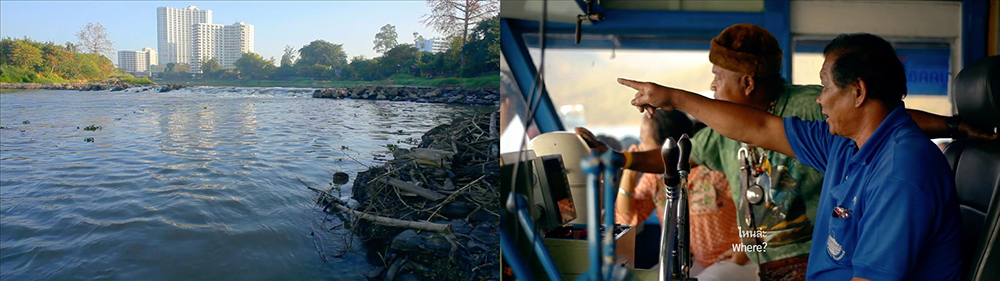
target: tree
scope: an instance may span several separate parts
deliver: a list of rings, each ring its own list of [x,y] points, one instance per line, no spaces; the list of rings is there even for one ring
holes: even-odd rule
[[[274,73],[270,76],[272,79],[276,79],[283,80],[292,78],[296,77],[298,73],[295,67],[288,65],[282,65],[276,69]]]
[[[27,69],[32,70],[43,63],[42,51],[28,42],[19,40],[13,42],[10,55],[10,59],[13,65]]]
[[[461,50],[462,55],[466,60],[472,62],[463,66],[461,73],[463,77],[474,77],[482,74],[493,73],[499,70],[499,17],[494,17],[487,20],[481,21],[474,30],[470,37],[470,41],[463,46]]]
[[[214,57],[202,64],[202,72],[204,77],[209,78],[217,78],[220,73],[222,72],[222,68],[217,59]]]
[[[264,60],[260,55],[253,53],[244,53],[235,63],[237,72],[243,77],[251,79],[265,79],[274,72],[275,68],[273,60]]]
[[[343,74],[350,80],[378,80],[384,78],[379,72],[377,68],[379,63],[377,59],[366,59],[362,56],[356,56],[352,61]]]
[[[284,49],[284,53],[281,58],[280,65],[282,67],[287,67],[285,66],[291,67],[295,62],[297,58],[295,54],[295,48],[289,45],[286,45]]]
[[[373,51],[374,50],[379,53],[384,53],[398,45],[397,40],[398,37],[394,26],[390,24],[385,24],[387,25],[381,27],[380,31],[375,36]]]
[[[423,14],[421,22],[424,24],[449,36],[460,36],[462,44],[459,46],[464,46],[467,41],[470,27],[481,21],[498,15],[499,11],[499,0],[427,0],[427,4],[431,9],[431,14]],[[462,57],[460,63],[464,68],[465,62],[464,57]]]
[[[425,38],[417,32],[413,32],[412,35],[413,35],[415,44],[414,45],[419,48],[420,47],[416,44],[425,40]]]
[[[403,44],[395,47],[386,52],[379,60],[379,70],[381,74],[387,77],[397,73],[406,74],[412,74],[411,69],[415,68],[417,63],[417,57],[419,50],[409,44]]]
[[[76,34],[79,41],[79,45],[88,53],[103,55],[109,59],[113,57],[114,43],[109,38],[109,36],[105,28],[99,23],[88,22],[86,26],[82,27]]]
[[[470,27],[481,21],[492,17],[498,15],[499,11],[499,0],[427,0],[427,4],[431,9],[431,14],[426,14],[422,16],[422,23],[449,36],[461,36],[463,45],[467,41]]]
[[[347,63],[347,56],[343,49],[341,44],[335,44],[322,40],[315,40],[299,49],[299,59],[295,66],[312,66],[317,65],[331,67],[336,69],[343,68]]]
[[[174,69],[176,65],[175,63],[167,63],[166,67],[165,72],[174,72]]]
[[[71,53],[67,51],[62,47],[50,42],[43,45],[41,50],[44,62],[50,75],[55,74],[57,69],[62,70],[66,65],[66,64],[72,57]]]
[[[41,83],[63,82],[63,80],[82,81],[101,79],[114,74],[116,70],[109,59],[101,55],[76,53],[71,52],[61,45],[57,45],[51,42],[42,43],[33,41],[26,37],[22,39],[3,38],[0,42],[0,79],[4,82],[18,82]]]
[[[77,45],[67,41],[64,45],[65,45],[65,49],[69,52],[74,53],[78,52],[78,48]]]

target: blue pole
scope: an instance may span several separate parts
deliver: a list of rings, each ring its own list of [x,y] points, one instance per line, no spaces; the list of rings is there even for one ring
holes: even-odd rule
[[[617,187],[614,186],[615,182],[614,180],[617,170],[624,165],[624,161],[623,157],[612,151],[607,151],[602,155],[601,160],[604,167],[604,208],[605,212],[604,225],[605,229],[604,236],[604,245],[605,249],[603,262],[605,267],[604,275],[606,280],[611,280],[614,266],[615,250],[615,241],[614,237],[615,225],[615,203]]]
[[[515,275],[519,280],[534,281],[534,277],[530,271],[519,256],[512,240],[505,229],[501,228],[499,231],[501,244],[501,251],[503,256],[506,260],[508,265],[513,269]],[[502,216],[507,212],[503,212]]]
[[[558,281],[562,280],[558,270],[543,243],[537,229],[533,226],[532,219],[528,211],[528,202],[524,195],[518,195],[512,192],[508,199],[507,205],[508,209],[515,209],[518,216],[518,219],[525,231],[527,238],[531,242],[536,253],[539,258],[542,265],[551,280]]]
[[[590,261],[590,266],[586,275],[592,276],[595,280],[602,280],[601,271],[601,251],[599,237],[599,217],[598,190],[600,187],[598,177],[602,168],[602,163],[595,153],[592,152],[590,156],[585,158],[581,164],[581,170],[587,174],[587,204],[588,208],[587,213],[587,236]]]

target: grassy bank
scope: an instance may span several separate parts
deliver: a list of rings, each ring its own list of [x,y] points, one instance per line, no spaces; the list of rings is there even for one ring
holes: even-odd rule
[[[178,84],[194,86],[228,86],[251,87],[303,87],[308,88],[331,87],[351,87],[361,85],[388,85],[411,86],[446,87],[462,87],[467,88],[490,87],[499,87],[499,74],[488,75],[472,78],[440,78],[430,79],[420,78],[409,75],[401,75],[397,74],[388,79],[377,81],[328,81],[308,79],[278,80],[217,80],[211,79],[189,80],[160,80],[155,82],[162,84]]]

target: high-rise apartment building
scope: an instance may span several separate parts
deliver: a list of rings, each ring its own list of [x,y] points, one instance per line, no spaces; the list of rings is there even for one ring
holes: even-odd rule
[[[140,51],[118,51],[118,63],[119,67],[124,69],[128,72],[144,72],[149,70],[149,66],[158,64],[157,52],[151,48],[147,47]]]
[[[148,63],[148,65],[158,65],[159,61],[158,52],[148,47],[144,47],[142,51],[145,52],[146,59]]]
[[[254,26],[243,22],[237,22],[231,25],[212,24],[212,10],[200,10],[194,6],[190,6],[184,9],[167,7],[157,7],[158,33],[158,41],[160,53],[159,61],[164,64],[168,63],[185,64],[190,65],[190,73],[201,73],[201,67],[204,62],[215,57],[224,69],[235,69],[235,63],[245,52],[254,52]]]
[[[169,63],[186,64],[190,63],[190,59],[193,54],[194,45],[193,38],[193,26],[199,23],[212,23],[212,10],[200,10],[195,6],[189,6],[185,8],[157,7],[157,36],[159,56],[159,61],[165,64]]]
[[[216,58],[223,69],[234,69],[236,61],[245,53],[254,51],[254,26],[243,22],[237,22],[231,25],[227,25],[207,23],[202,23],[194,25],[194,51],[191,61],[192,73],[200,73],[202,64],[212,58]]]

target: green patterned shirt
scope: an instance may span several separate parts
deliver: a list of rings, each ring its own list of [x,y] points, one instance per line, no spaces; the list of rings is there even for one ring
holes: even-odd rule
[[[777,152],[757,148],[759,152],[764,152],[773,167],[784,166],[788,168],[782,173],[779,185],[773,191],[768,186],[764,202],[752,207],[756,224],[764,236],[761,240],[768,243],[763,252],[748,252],[747,256],[757,264],[799,256],[807,255],[810,249],[811,239],[823,178],[823,174],[793,158]],[[710,127],[697,132],[692,141],[693,146],[691,158],[695,163],[726,174],[737,209],[737,220],[742,230],[749,230],[744,204],[740,195],[740,170],[737,153],[741,146],[740,142],[724,137]],[[804,120],[823,120],[821,108],[816,101],[823,88],[817,85],[802,86],[786,84],[784,90],[773,105],[773,113],[780,117],[797,116]],[[741,236],[744,244],[754,245],[754,238]]]

